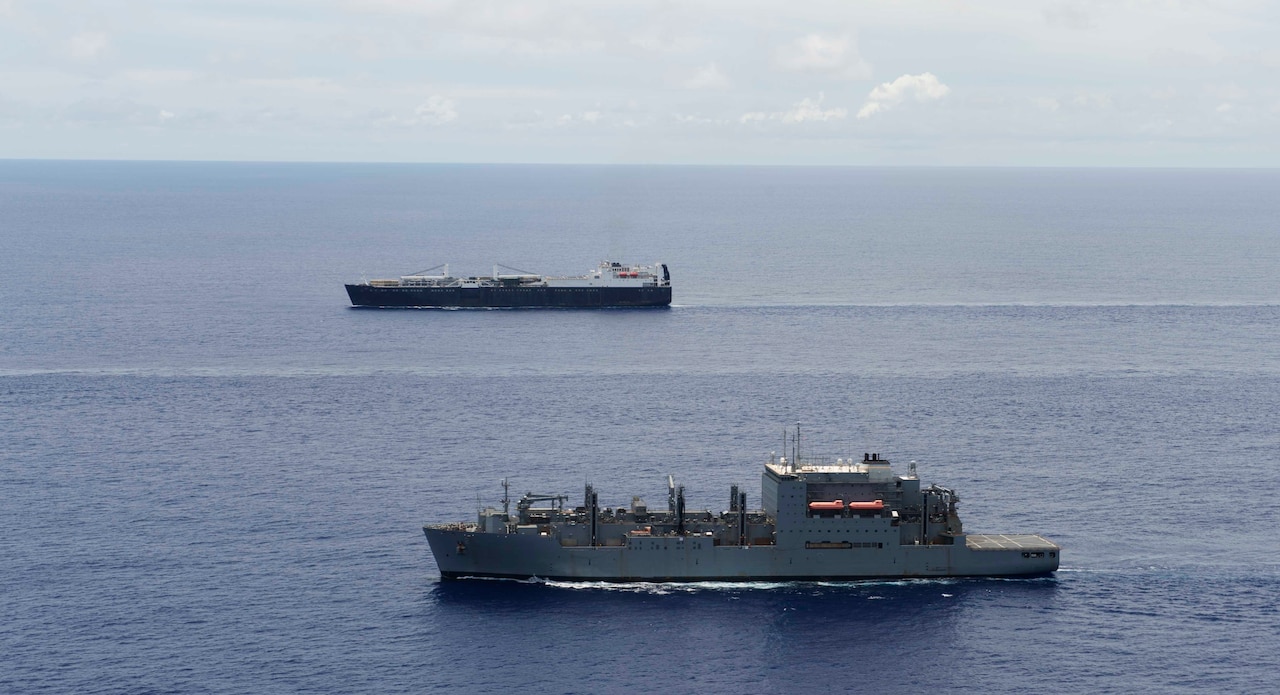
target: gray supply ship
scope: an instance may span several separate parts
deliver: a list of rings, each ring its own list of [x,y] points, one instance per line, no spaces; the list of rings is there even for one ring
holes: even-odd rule
[[[502,510],[483,509],[474,523],[429,524],[423,528],[443,579],[482,577],[591,581],[660,581],[832,580],[974,576],[1026,576],[1053,573],[1059,566],[1060,546],[1036,534],[965,534],[956,510],[959,499],[954,491],[935,485],[922,489],[913,461],[907,473],[897,476],[879,454],[864,454],[862,459],[813,460],[770,456],[762,475],[762,509],[748,510],[746,494],[733,485],[726,512],[686,510],[684,492],[669,476],[667,509],[651,510],[638,496],[626,507],[601,508],[594,487],[587,485],[582,507],[565,508],[566,496],[525,494],[510,513],[510,497],[504,494]]]
[[[603,260],[596,269],[584,275],[568,277],[545,276],[496,265],[491,276],[454,277],[449,274],[447,264],[395,279],[377,279],[345,286],[352,304],[357,307],[406,308],[614,308],[668,307],[673,299],[670,274],[666,264],[632,265]],[[499,273],[500,267],[517,272]],[[427,274],[442,268],[440,275]]]

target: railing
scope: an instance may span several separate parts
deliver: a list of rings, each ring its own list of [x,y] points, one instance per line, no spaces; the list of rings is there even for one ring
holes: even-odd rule
[[[888,465],[889,461],[885,458],[874,461],[863,461],[862,455],[854,456],[848,456],[840,454],[811,454],[805,453],[797,459],[786,458],[787,465],[799,469],[811,467],[832,468],[851,472],[857,469],[861,464],[879,464]]]

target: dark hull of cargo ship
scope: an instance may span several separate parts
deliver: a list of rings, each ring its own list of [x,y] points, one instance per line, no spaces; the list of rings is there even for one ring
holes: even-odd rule
[[[672,300],[671,287],[450,287],[381,287],[347,284],[346,288],[353,306],[385,308],[617,308],[668,307]]]

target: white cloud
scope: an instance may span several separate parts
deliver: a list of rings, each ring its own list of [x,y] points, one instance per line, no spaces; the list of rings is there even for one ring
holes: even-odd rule
[[[1111,97],[1107,93],[1091,92],[1079,92],[1072,100],[1073,105],[1078,108],[1086,110],[1107,110],[1111,108],[1113,104]]]
[[[1051,97],[1038,97],[1033,100],[1036,107],[1044,111],[1055,112],[1059,110],[1061,105],[1058,99]]]
[[[137,156],[252,157],[518,159],[791,162],[869,162],[921,132],[935,139],[912,161],[1130,164],[1157,160],[1193,166],[1226,162],[1273,167],[1280,156],[1280,49],[1269,42],[1280,25],[1258,0],[1164,3],[1156,13],[1149,4],[1062,0],[935,4],[882,0],[863,3],[694,0],[676,3],[575,0],[338,0],[299,14],[300,1],[161,3],[162,10],[120,14],[81,0],[0,0],[0,45],[10,47],[0,79],[0,157],[101,153],[97,144],[129,139],[130,131],[186,128],[199,139],[136,138]],[[835,142],[812,137],[816,132],[846,128],[859,116],[886,137]],[[1168,119],[1181,148],[1158,153],[1136,129]],[[912,110],[920,116],[946,105],[947,128],[889,123]],[[947,88],[923,72],[936,67],[957,84]],[[271,128],[280,137],[249,142],[245,135]],[[541,135],[563,136],[551,151]]]
[[[937,77],[928,71],[917,75],[904,74],[892,82],[883,83],[871,90],[867,101],[857,114],[857,118],[866,119],[878,113],[889,110],[909,97],[914,97],[917,102],[935,101],[944,97],[950,92],[950,88],[939,81]]]
[[[436,95],[432,95],[424,102],[416,107],[411,115],[407,117],[402,117],[387,109],[375,109],[370,112],[373,123],[378,126],[405,127],[424,125],[442,125],[455,121],[458,117],[455,100]]]
[[[514,114],[505,118],[500,126],[505,130],[513,131],[528,130],[541,130],[576,127],[581,128],[606,124],[617,124],[618,110],[607,108],[603,109],[596,109],[574,113],[564,112],[557,116],[551,116],[538,109],[528,112]],[[621,125],[635,125],[634,121],[623,121]]]
[[[168,121],[176,117],[176,114],[164,109],[159,110],[158,118],[159,122],[163,123]]]
[[[1090,16],[1083,8],[1074,3],[1064,2],[1044,9],[1043,14],[1048,25],[1080,31],[1092,29],[1095,25]]]
[[[700,67],[687,79],[683,83],[684,88],[692,90],[720,90],[727,89],[730,84],[728,79],[714,61]]]
[[[812,73],[842,79],[856,79],[868,77],[871,69],[862,59],[853,40],[846,36],[830,37],[817,34],[810,34],[781,47],[774,54],[774,65],[783,70],[793,72]]]
[[[601,111],[597,110],[586,111],[581,112],[576,115],[568,113],[563,114],[555,120],[554,125],[561,127],[568,126],[577,123],[583,123],[589,125],[594,125],[601,122],[603,115]]]
[[[82,32],[70,38],[66,43],[67,48],[72,58],[79,60],[87,60],[97,57],[108,45],[108,38],[106,34],[101,32]]]
[[[777,112],[751,112],[743,114],[739,119],[739,123],[745,123],[769,121],[778,121],[789,124],[796,124],[806,122],[824,122],[834,120],[844,119],[848,113],[847,109],[841,108],[822,109],[822,104],[826,96],[820,92],[816,100],[808,98],[803,99],[787,111]]]
[[[715,119],[693,114],[686,114],[674,113],[672,116],[676,122],[685,124],[702,125],[727,125],[731,122],[720,119]]]
[[[430,125],[439,125],[451,122],[457,119],[458,115],[454,100],[445,98],[438,95],[433,95],[415,109],[413,123],[420,123]]]

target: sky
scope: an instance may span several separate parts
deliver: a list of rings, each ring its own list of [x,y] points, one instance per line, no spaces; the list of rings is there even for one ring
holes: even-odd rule
[[[1280,3],[1257,0],[1185,1],[989,0],[972,2],[848,0],[837,1],[425,0],[0,0],[0,158],[402,162],[453,162],[813,165],[1269,167],[1280,166]]]

